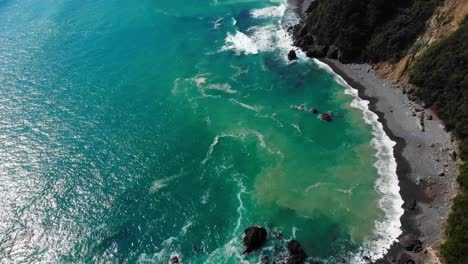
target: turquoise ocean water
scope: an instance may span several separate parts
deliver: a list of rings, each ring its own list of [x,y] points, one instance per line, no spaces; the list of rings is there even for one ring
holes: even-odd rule
[[[359,264],[363,255],[379,258],[399,233],[401,206],[392,151],[394,144],[385,134],[365,101],[324,65],[304,58],[294,63],[287,62],[286,53],[292,48],[285,28],[296,20],[284,3],[265,0],[143,0],[139,1],[119,0],[0,0],[0,263],[167,263],[171,256],[178,255],[184,263],[257,263],[263,255],[277,257],[285,252],[285,241],[296,237],[312,258],[332,263],[343,257]],[[269,228],[270,238],[263,250],[247,256],[241,256],[243,229],[255,224]],[[332,111],[338,118],[328,124],[307,111],[298,111],[295,106],[303,103],[322,112]]]

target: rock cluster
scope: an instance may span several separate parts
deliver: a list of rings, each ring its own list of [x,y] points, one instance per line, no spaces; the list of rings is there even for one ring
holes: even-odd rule
[[[265,243],[268,237],[266,229],[262,227],[258,226],[252,226],[244,230],[243,244],[244,246],[243,255],[260,249]],[[293,239],[287,243],[288,256],[279,255],[278,259],[281,263],[294,264],[304,264],[307,258],[307,254],[298,241]],[[276,259],[270,262],[270,256],[262,256],[260,263],[263,264],[276,263]],[[281,238],[280,232],[276,232],[277,235],[272,237]]]
[[[306,261],[307,256],[305,252],[297,240],[290,240],[287,245],[289,256],[287,262],[289,264],[302,264]]]
[[[243,241],[244,247],[243,254],[246,254],[259,249],[263,246],[266,241],[267,237],[267,232],[265,228],[257,226],[253,226],[244,230],[244,234]]]
[[[299,24],[291,29],[293,35],[294,41],[294,45],[300,48],[304,52],[306,53],[306,56],[316,58],[323,58],[327,57],[333,59],[341,59],[341,51],[337,46],[333,45],[327,46],[321,44],[315,36],[311,34],[311,33],[307,28],[305,24]]]

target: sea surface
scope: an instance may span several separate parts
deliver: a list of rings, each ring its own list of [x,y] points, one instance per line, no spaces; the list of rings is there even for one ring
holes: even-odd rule
[[[0,0],[0,263],[166,263],[176,254],[183,263],[257,263],[266,254],[273,259],[285,254],[285,243],[293,238],[298,240],[311,258],[332,264],[343,258],[361,264],[363,256],[381,257],[400,233],[401,202],[392,143],[363,99],[325,64],[307,58],[298,51],[299,61],[289,63],[285,54],[292,48],[287,28],[298,20],[282,1],[254,0],[93,0]],[[269,230],[269,240],[262,250],[246,256],[242,255],[242,230],[252,225],[261,225]],[[326,123],[310,112],[311,108],[333,113],[336,119]],[[307,110],[296,109],[303,103]]]

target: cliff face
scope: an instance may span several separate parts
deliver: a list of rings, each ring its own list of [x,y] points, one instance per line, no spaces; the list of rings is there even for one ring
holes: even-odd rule
[[[382,0],[315,0],[309,7],[301,24],[293,29],[295,44],[311,56],[320,58],[326,56],[338,59],[343,62],[361,62],[366,61],[375,63],[385,61],[397,61],[404,57],[420,35],[424,32],[426,21],[431,17],[441,0],[396,0],[392,1]]]
[[[388,61],[379,63],[377,66],[377,72],[386,78],[396,83],[403,84],[408,84],[409,81],[408,70],[415,60],[424,50],[435,42],[446,37],[458,29],[468,12],[468,0],[447,0],[438,7],[436,9],[426,24],[425,30],[420,34],[404,57],[397,62],[392,62]]]

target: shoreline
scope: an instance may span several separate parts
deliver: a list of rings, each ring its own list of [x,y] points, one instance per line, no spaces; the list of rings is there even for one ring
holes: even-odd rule
[[[456,178],[458,174],[457,162],[449,155],[458,148],[450,133],[445,131],[441,122],[434,117],[426,120],[425,116],[435,115],[424,111],[429,111],[418,104],[409,100],[407,95],[403,92],[404,88],[398,87],[375,73],[372,66],[367,64],[342,64],[336,60],[323,59],[319,60],[328,65],[352,87],[357,90],[360,98],[369,101],[369,109],[378,116],[385,132],[396,144],[394,148],[394,154],[397,164],[397,172],[401,196],[404,202],[404,212],[400,219],[402,233],[399,238],[400,242],[393,243],[383,259],[378,260],[374,263],[393,263],[404,255],[408,255],[417,263],[441,263],[438,259],[438,247],[444,240],[443,228],[451,207],[451,203],[457,192]],[[407,241],[418,239],[422,242],[422,250],[417,252],[411,252],[405,249]],[[424,124],[424,132],[421,126],[421,117]]]
[[[402,207],[404,211],[400,218],[401,234],[381,259],[373,260],[368,259],[369,263],[385,264],[396,263],[406,263],[411,259],[416,264],[436,264],[443,263],[440,253],[440,246],[446,240],[445,231],[446,222],[459,188],[456,179],[458,175],[457,141],[451,133],[445,130],[444,125],[430,109],[425,109],[410,92],[414,88],[410,86],[402,87],[378,75],[371,64],[359,63],[343,64],[336,60],[328,59],[320,59],[319,61],[326,64],[350,86],[358,91],[358,97],[369,102],[368,109],[377,115],[385,133],[396,144],[393,148],[393,153],[397,166],[396,170],[400,195],[404,203]],[[303,18],[305,11],[313,0],[286,0],[289,7],[299,18]]]

